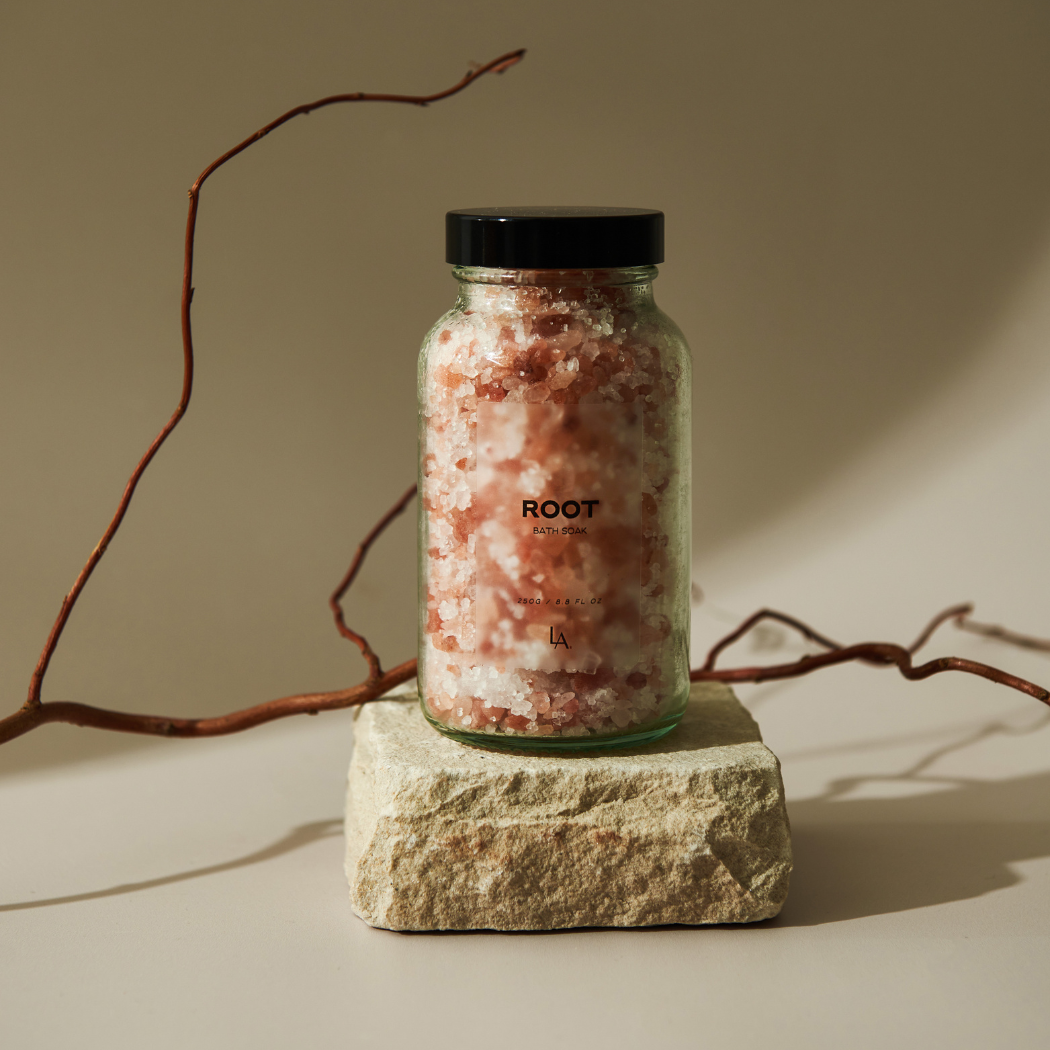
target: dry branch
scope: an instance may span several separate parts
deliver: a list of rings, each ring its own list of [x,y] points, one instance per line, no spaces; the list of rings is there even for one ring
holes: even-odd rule
[[[70,614],[91,575],[120,526],[143,473],[186,412],[192,392],[194,360],[191,323],[193,251],[199,196],[203,184],[218,168],[292,118],[339,102],[384,101],[423,106],[456,94],[485,73],[502,72],[519,61],[525,52],[519,49],[473,69],[453,87],[428,96],[354,93],[330,96],[288,111],[218,158],[203,171],[189,191],[181,310],[184,366],[182,393],[175,411],[142,457],[126,486],[115,515],[64,600],[32,676],[27,701],[18,712],[0,721],[0,744],[53,721],[125,732],[176,737],[201,737],[228,734],[294,714],[310,714],[367,703],[416,675],[416,660],[407,660],[387,672],[363,635],[351,630],[345,622],[340,600],[352,584],[372,545],[395,517],[402,513],[417,491],[415,486],[407,490],[359,544],[348,570],[328,601],[340,634],[357,645],[370,669],[366,680],[342,690],[294,695],[269,701],[219,717],[192,719],[133,714],[68,702],[42,702],[41,691],[46,671]],[[953,619],[959,628],[1028,648],[1050,651],[1050,641],[1019,634],[1002,627],[971,622],[971,604],[953,606],[934,617],[910,647],[875,641],[843,647],[792,616],[764,608],[746,619],[712,648],[703,666],[689,674],[692,681],[757,682],[802,676],[820,668],[855,661],[897,668],[904,677],[915,681],[950,669],[975,674],[1050,703],[1050,692],[1038,685],[988,665],[959,657],[943,657],[915,666],[911,658],[943,623]],[[785,624],[825,651],[782,664],[719,669],[715,666],[721,653],[767,619]]]
[[[0,721],[0,744],[50,720],[136,732],[175,734],[189,726],[214,722],[223,726],[236,715],[214,720],[155,719],[66,704],[43,705],[41,696],[43,681],[63,630],[83,590],[122,523],[140,480],[159,450],[186,413],[192,395],[194,363],[191,317],[193,263],[196,222],[201,188],[212,174],[240,153],[293,118],[341,102],[389,102],[424,106],[457,94],[487,72],[501,73],[521,60],[525,49],[518,49],[470,70],[461,80],[447,89],[428,95],[410,95],[356,92],[329,96],[289,110],[217,158],[202,171],[189,190],[189,203],[185,239],[181,310],[183,353],[183,379],[181,395],[175,410],[143,455],[126,485],[115,514],[64,599],[32,675],[26,702],[18,713]],[[312,694],[271,702],[308,711],[314,695],[342,698],[337,707],[362,700],[346,700],[344,694],[368,693],[396,672],[382,676],[378,660],[365,639],[344,626],[338,604],[339,590],[332,599],[340,631],[358,645],[369,664],[370,676],[361,686],[336,694]],[[269,717],[238,723],[236,728],[245,728]],[[344,591],[357,570],[353,564],[343,587]],[[212,728],[211,733],[235,731],[227,728]],[[207,735],[187,731],[184,735]],[[362,550],[354,560],[359,565]]]
[[[341,600],[353,582],[371,545],[395,518],[400,515],[416,494],[417,488],[414,484],[404,493],[400,499],[376,524],[357,548],[347,572],[329,599],[329,605],[333,613],[337,629],[342,636],[352,641],[359,647],[369,666],[370,678],[378,680],[383,675],[380,660],[364,637],[351,629],[346,625],[341,604]]]
[[[967,617],[959,617],[956,621],[956,626],[963,630],[1025,648],[1040,651],[1050,651],[1050,640],[1021,634],[999,625],[983,624],[972,620]]]
[[[771,610],[761,610],[750,617],[713,647],[703,667],[690,673],[691,681],[760,682],[801,676],[824,667],[856,661],[883,666],[895,666],[904,677],[910,680],[920,680],[945,671],[960,671],[976,675],[1025,693],[1050,705],[1050,691],[1032,682],[986,664],[959,657],[940,657],[917,666],[912,663],[912,656],[923,647],[938,627],[951,619],[964,628],[973,605],[967,603],[950,607],[934,617],[911,646],[905,647],[894,643],[868,642],[845,647],[830,641],[793,617]],[[808,639],[824,647],[826,652],[805,656],[788,663],[717,670],[715,665],[718,655],[759,623],[770,618],[796,629]],[[1001,631],[995,636],[1012,642],[1011,632]],[[1050,650],[1050,641],[1044,646]]]
[[[934,617],[911,646],[872,642],[843,647],[792,616],[772,610],[760,610],[715,644],[702,667],[691,672],[692,681],[757,682],[801,676],[823,667],[855,661],[884,666],[896,666],[905,677],[916,681],[950,669],[975,674],[1050,703],[1050,693],[1042,687],[989,665],[958,657],[941,657],[915,667],[910,658],[926,643],[937,628],[952,619],[965,630],[972,605],[962,604],[950,607]],[[406,507],[416,492],[414,485],[385,513],[360,544],[348,570],[330,600],[341,633],[358,644],[369,663],[370,675],[364,682],[344,690],[296,695],[280,698],[214,718],[191,719],[123,713],[75,703],[51,702],[24,709],[0,722],[0,744],[50,721],[141,734],[177,737],[203,737],[229,734],[291,715],[339,709],[369,702],[416,676],[416,660],[407,660],[385,673],[365,639],[344,625],[339,601],[354,580],[370,549],[385,529]],[[717,656],[759,624],[769,620],[784,623],[827,651],[784,664],[716,669]],[[998,627],[993,637],[1012,642],[1012,633]]]

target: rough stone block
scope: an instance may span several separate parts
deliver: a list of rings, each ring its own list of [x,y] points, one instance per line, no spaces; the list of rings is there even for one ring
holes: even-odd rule
[[[571,927],[750,922],[777,915],[786,897],[791,866],[790,836],[779,763],[761,741],[758,726],[727,687],[711,684],[696,686],[683,721],[668,737],[644,749],[560,756],[518,755],[474,749],[443,737],[424,721],[414,696],[367,704],[357,717],[346,808],[346,867],[353,910],[370,925],[397,930],[487,929],[536,930]]]

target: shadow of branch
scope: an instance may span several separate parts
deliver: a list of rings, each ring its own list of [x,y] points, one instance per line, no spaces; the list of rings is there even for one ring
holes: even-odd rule
[[[938,760],[999,735],[1023,736],[1050,725],[1049,713],[1023,727],[996,721],[966,732],[961,738],[934,748],[899,774],[858,775],[834,779],[821,795],[789,805],[793,829],[795,868],[789,900],[775,925],[813,925],[922,908],[978,897],[1023,882],[1016,863],[1050,857],[1050,771],[995,781],[936,775],[930,770]],[[864,784],[910,784],[934,790],[893,798],[848,798]]]
[[[330,819],[300,825],[273,844],[233,860],[143,881],[122,884],[104,889],[58,897],[0,905],[0,912],[18,911],[107,898],[150,889],[246,867],[273,859],[316,842],[342,833],[342,819]]]

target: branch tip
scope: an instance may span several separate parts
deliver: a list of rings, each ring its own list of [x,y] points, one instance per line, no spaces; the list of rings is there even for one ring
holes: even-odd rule
[[[194,368],[194,354],[191,325],[190,308],[194,293],[192,282],[196,219],[200,190],[210,175],[254,143],[295,117],[332,104],[353,101],[375,101],[424,104],[452,96],[463,90],[481,73],[517,62],[523,51],[500,56],[481,68],[476,75],[468,75],[450,88],[425,96],[355,93],[330,96],[288,111],[266,125],[216,159],[202,171],[188,192],[189,204],[184,245],[183,290],[181,308],[183,347],[183,381],[181,397],[172,415],[151,443],[130,477],[115,513],[105,531],[78,575],[58,613],[31,677],[28,702],[31,708],[39,706],[42,684],[54,652],[70,615],[87,583],[124,518],[140,479],[161,447],[184,416],[190,401]],[[381,674],[379,662],[362,637],[360,641],[371,669],[370,682]]]
[[[347,572],[328,601],[340,634],[357,644],[369,667],[367,680],[344,690],[284,697],[215,718],[185,719],[123,713],[75,703],[42,703],[40,695],[44,677],[67,620],[95,568],[121,524],[142,475],[187,410],[192,390],[194,355],[189,310],[195,293],[192,278],[196,217],[200,191],[207,178],[234,157],[294,117],[335,103],[365,101],[408,103],[423,107],[458,93],[485,73],[502,73],[521,61],[527,51],[523,47],[472,69],[453,87],[425,96],[355,93],[331,96],[287,111],[205,167],[190,189],[184,253],[182,317],[184,374],[182,395],[176,409],[143,456],[127,484],[115,515],[65,598],[31,679],[28,698],[17,713],[0,720],[0,744],[50,721],[126,732],[175,737],[204,737],[231,733],[294,714],[310,714],[371,702],[416,675],[416,660],[409,660],[386,672],[366,639],[346,626],[341,603],[373,543],[416,495],[416,486],[409,487],[359,544]],[[998,625],[980,624],[969,619],[974,605],[965,603],[950,607],[934,617],[910,647],[874,642],[844,647],[791,616],[771,609],[760,609],[712,647],[703,666],[690,672],[691,681],[756,682],[800,676],[823,667],[854,661],[897,668],[904,677],[916,681],[950,669],[970,673],[1020,691],[1050,705],[1050,690],[989,665],[958,657],[942,657],[914,667],[912,657],[942,624],[951,621],[960,629],[1027,648],[1050,652],[1050,640],[1018,634]],[[717,656],[762,621],[772,619],[784,624],[825,650],[786,664],[716,670]]]

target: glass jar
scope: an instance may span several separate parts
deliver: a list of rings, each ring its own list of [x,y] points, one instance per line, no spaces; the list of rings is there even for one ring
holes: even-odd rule
[[[678,722],[689,695],[690,479],[690,354],[680,330],[655,305],[651,283],[663,258],[663,213],[628,209],[508,208],[450,212],[447,217],[447,256],[460,287],[457,303],[427,334],[417,372],[420,410],[420,607],[419,690],[423,712],[434,728],[462,742],[498,749],[560,751],[641,745],[663,736]]]

